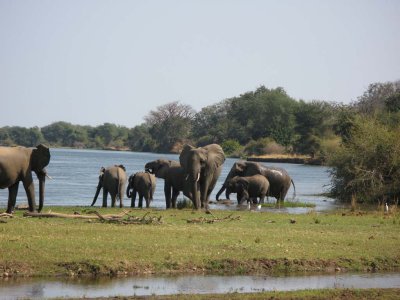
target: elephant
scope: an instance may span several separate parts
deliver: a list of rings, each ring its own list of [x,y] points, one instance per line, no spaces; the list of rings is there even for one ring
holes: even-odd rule
[[[32,171],[35,173],[39,181],[39,205],[38,212],[42,210],[44,202],[44,198],[45,180],[48,176],[45,167],[50,163],[50,151],[48,147],[40,143],[36,148],[28,148],[20,146],[14,147],[0,147],[0,188],[3,189],[8,188],[9,192],[8,203],[6,213],[12,213],[15,207],[19,184],[20,181],[22,181],[28,199],[29,211],[34,212],[36,209],[34,185],[32,175]]]
[[[92,206],[94,205],[100,192],[101,188],[103,188],[103,202],[102,207],[107,207],[107,198],[109,192],[112,200],[111,205],[113,207],[115,207],[116,198],[118,197],[120,201],[120,207],[123,207],[123,199],[126,181],[127,178],[126,173],[126,168],[122,165],[113,165],[115,166],[110,166],[106,168],[102,167],[100,169],[99,181],[95,195],[93,201],[91,205]]]
[[[258,174],[263,175],[269,181],[270,187],[267,196],[275,197],[279,201],[284,201],[291,184],[293,184],[294,192],[295,196],[295,185],[293,181],[285,169],[276,167],[268,167],[261,164],[257,162],[245,161],[239,161],[234,163],[223,184],[216,196],[217,201],[220,195],[226,188],[228,181],[235,176],[250,176]],[[226,194],[226,198],[229,199],[229,194],[227,190]]]
[[[143,198],[146,200],[146,208],[149,208],[151,200],[152,201],[156,186],[156,177],[152,174],[148,172],[138,172],[131,175],[128,180],[128,185],[126,191],[127,197],[131,199],[131,207],[135,207],[136,193],[140,194],[139,195],[139,205],[138,203],[139,208],[142,208]]]
[[[229,180],[226,187],[227,192],[233,193],[237,193],[237,197],[238,205],[241,205],[246,199],[249,203],[252,198],[256,204],[258,196],[260,200],[259,203],[264,203],[265,196],[267,195],[269,188],[269,183],[267,179],[262,175],[257,174],[257,175],[243,177],[239,176],[236,176]]]
[[[176,208],[176,200],[182,190],[185,196],[192,198],[189,190],[188,185],[185,180],[184,170],[178,161],[162,159],[159,159],[146,163],[145,170],[153,174],[158,178],[164,179],[164,190],[166,205],[167,209],[171,208]]]
[[[195,209],[199,209],[202,207],[208,210],[208,203],[210,194],[214,188],[222,169],[222,166],[225,160],[225,155],[223,149],[217,144],[212,144],[202,147],[196,148],[190,145],[185,144],[180,154],[179,159],[184,171],[184,175],[192,195],[192,199]]]

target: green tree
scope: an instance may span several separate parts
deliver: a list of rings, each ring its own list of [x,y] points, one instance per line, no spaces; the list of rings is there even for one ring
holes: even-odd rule
[[[316,101],[308,102],[300,101],[295,113],[296,123],[295,129],[297,134],[297,139],[294,145],[294,151],[298,153],[315,155],[319,151],[322,139],[332,133],[333,135],[332,128],[334,121],[334,109],[332,105],[324,101]]]
[[[149,132],[152,138],[157,143],[154,150],[158,152],[170,152],[175,143],[184,141],[184,140],[189,138],[191,133],[191,127],[194,114],[194,109],[189,105],[181,104],[176,101],[157,107],[156,110],[151,111],[145,118],[146,124],[149,128]]]

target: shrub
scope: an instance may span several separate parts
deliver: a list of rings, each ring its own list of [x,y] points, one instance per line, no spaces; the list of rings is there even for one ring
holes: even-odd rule
[[[331,172],[332,178],[332,186],[331,190],[332,194],[342,200],[350,202],[353,196],[360,202],[374,202],[387,201],[390,199],[398,199],[400,195],[400,127],[392,128],[384,125],[373,119],[362,117],[357,117],[354,122],[354,125],[349,138],[345,140],[329,158],[328,163],[332,168]]]
[[[239,154],[242,148],[242,147],[238,141],[236,140],[229,139],[229,140],[224,141],[221,145],[226,155],[231,156],[235,154]]]

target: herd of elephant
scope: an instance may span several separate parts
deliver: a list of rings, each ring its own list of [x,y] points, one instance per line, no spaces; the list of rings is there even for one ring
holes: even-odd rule
[[[103,207],[107,207],[107,195],[111,195],[111,206],[114,207],[118,198],[122,207],[125,192],[128,198],[131,198],[131,207],[135,207],[136,194],[139,195],[139,207],[143,206],[143,198],[146,202],[146,207],[150,206],[156,186],[156,177],[164,179],[164,189],[166,208],[176,208],[177,198],[181,192],[192,201],[195,209],[203,208],[208,209],[209,198],[221,173],[222,166],[225,161],[225,155],[222,148],[217,144],[212,144],[198,148],[188,145],[184,146],[179,157],[179,161],[160,159],[146,163],[143,171],[132,174],[128,180],[128,185],[125,189],[127,179],[126,170],[123,165],[116,165],[100,169],[99,181],[93,201],[91,205],[95,204],[101,189],[103,189]],[[42,209],[44,201],[44,187],[47,174],[45,168],[50,160],[50,153],[49,148],[41,144],[35,148],[15,147],[0,147],[0,189],[9,188],[9,193],[7,213],[12,213],[15,206],[19,183],[22,180],[26,192],[30,211],[36,211],[34,187],[31,171],[35,172],[39,180],[39,205],[38,212]],[[239,161],[234,163],[216,197],[218,201],[220,195],[225,191],[227,200],[231,193],[236,193],[238,204],[242,204],[245,201],[263,203],[266,196],[271,196],[280,201],[284,200],[291,184],[295,187],[293,181],[284,168],[268,167],[256,162]]]

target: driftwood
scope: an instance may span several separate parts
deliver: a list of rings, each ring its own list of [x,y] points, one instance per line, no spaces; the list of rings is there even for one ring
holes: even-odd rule
[[[113,214],[103,215],[96,211],[91,211],[84,215],[74,211],[74,214],[68,214],[49,212],[47,213],[29,212],[24,213],[23,217],[27,217],[60,218],[84,219],[95,220],[99,220],[104,223],[112,223],[128,225],[129,224],[162,224],[162,217],[152,217],[148,216],[149,212],[147,212],[143,217],[137,217],[130,215],[128,211],[123,211],[122,213],[114,215]]]
[[[13,218],[13,215],[12,214],[4,213],[0,213],[0,218]]]
[[[222,218],[215,217],[215,216],[210,213],[213,217],[212,219],[202,217],[194,219],[186,219],[187,223],[191,223],[200,224],[205,223],[210,224],[223,221],[233,221],[240,220],[241,218],[241,216],[232,217],[232,214],[226,217]]]

